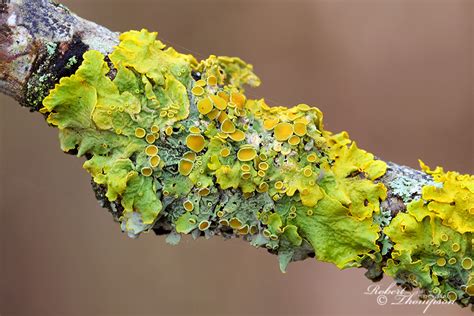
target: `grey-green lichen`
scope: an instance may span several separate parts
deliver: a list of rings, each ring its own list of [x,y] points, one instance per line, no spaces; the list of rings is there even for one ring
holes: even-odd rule
[[[69,58],[65,66],[66,69],[70,69],[71,68],[78,63],[78,61],[76,57],[77,56],[71,56],[73,57]]]
[[[63,78],[45,100],[41,109],[50,124],[59,128],[62,150],[87,157],[84,167],[92,176],[115,212],[123,230],[133,237],[154,228],[168,233],[167,242],[177,244],[183,234],[209,238],[216,234],[226,237],[240,236],[256,247],[263,247],[278,255],[281,269],[285,270],[288,263],[312,249],[318,259],[336,264],[340,268],[367,266],[372,279],[376,279],[383,270],[403,282],[410,282],[427,290],[449,294],[453,292],[454,281],[463,282],[464,288],[457,287],[455,300],[467,305],[472,295],[472,266],[467,264],[473,252],[466,242],[471,236],[472,226],[448,218],[443,212],[447,207],[431,203],[448,201],[447,197],[438,201],[427,182],[423,187],[410,188],[410,179],[400,179],[393,184],[393,191],[406,202],[422,197],[409,205],[408,212],[390,213],[380,207],[387,196],[387,187],[379,180],[386,172],[387,164],[358,147],[345,132],[334,134],[324,129],[322,112],[303,103],[293,108],[270,107],[262,100],[246,99],[243,84],[258,85],[259,81],[249,65],[237,58],[212,56],[200,62],[190,55],[181,54],[156,39],[157,34],[141,30],[122,33],[120,43],[108,57],[112,70],[102,54],[96,51],[87,51],[79,68],[72,76]],[[456,274],[452,270],[433,267],[434,254],[441,257],[438,241],[430,239],[429,226],[456,240],[458,257],[453,265],[458,269],[461,263],[464,272]],[[472,185],[467,177],[458,190],[472,218]],[[420,240],[413,241],[414,235],[407,232],[405,220],[410,220],[410,227],[420,232]],[[433,220],[429,220],[412,212],[415,208]],[[449,187],[442,175],[435,181]],[[431,245],[428,253],[423,252],[426,241]]]
[[[392,216],[390,209],[381,207],[380,210],[379,214],[374,214],[373,219],[375,224],[376,223],[379,227],[383,228],[382,229],[390,224],[393,217]],[[384,256],[392,249],[393,245],[388,237],[382,231],[378,240],[378,243],[382,245],[380,252],[382,256]]]
[[[421,191],[423,186],[430,185],[438,186],[442,185],[431,180],[419,179],[413,179],[407,176],[401,175],[391,181],[388,185],[391,190],[393,194],[399,197],[406,203],[407,203],[413,200],[421,197]]]
[[[48,42],[50,43],[46,43],[45,48],[46,46],[47,53],[48,55],[53,56],[56,51],[58,44],[53,42]]]

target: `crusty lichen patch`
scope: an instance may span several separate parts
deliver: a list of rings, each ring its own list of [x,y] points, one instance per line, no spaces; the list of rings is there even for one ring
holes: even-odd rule
[[[403,284],[423,288],[431,293],[459,301],[466,306],[474,292],[474,275],[472,271],[474,219],[474,176],[468,175],[461,175],[455,172],[445,172],[439,167],[431,171],[426,165],[420,162],[422,169],[433,177],[435,184],[423,186],[421,198],[409,203],[407,207],[407,213],[399,213],[384,230],[394,244],[392,255],[383,271],[394,277]]]

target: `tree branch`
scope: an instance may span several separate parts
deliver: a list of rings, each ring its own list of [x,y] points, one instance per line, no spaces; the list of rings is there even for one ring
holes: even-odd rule
[[[23,105],[35,109],[39,106],[37,98],[44,97],[46,92],[59,80],[64,63],[72,57],[81,58],[84,51],[88,49],[94,49],[106,54],[118,43],[118,34],[92,22],[83,19],[74,14],[62,5],[46,0],[21,0],[7,1],[3,0],[0,9],[0,91],[12,97]],[[38,70],[49,78],[41,80],[35,75]],[[76,47],[78,41],[81,41],[81,48]],[[54,78],[48,77],[54,74]]]
[[[311,221],[299,222],[275,211],[265,215],[249,209],[259,220],[248,228],[255,227],[255,232],[244,232],[242,226],[223,225],[219,215],[212,215],[208,221],[204,220],[206,228],[194,226],[189,230],[194,237],[220,235],[227,238],[242,237],[256,246],[266,246],[271,253],[278,254],[283,271],[288,262],[315,256],[336,263],[339,267],[362,266],[368,269],[366,276],[373,280],[380,280],[384,269],[406,288],[419,287],[431,294],[443,294],[465,306],[473,303],[472,290],[472,267],[465,267],[462,273],[440,269],[444,266],[439,258],[437,267],[433,262],[435,256],[428,250],[412,249],[406,250],[391,226],[401,218],[400,213],[409,215],[410,209],[429,207],[437,198],[426,193],[434,187],[439,188],[447,184],[464,188],[469,188],[457,174],[454,180],[442,172],[425,172],[388,162],[382,175],[371,177],[370,164],[379,161],[369,154],[356,148],[348,154],[350,140],[342,140],[343,146],[338,147],[340,139],[322,129],[322,123],[313,123],[321,133],[320,139],[330,145],[317,145],[317,141],[311,140],[312,147],[308,145],[295,151],[301,155],[307,155],[306,151],[314,149],[327,161],[328,170],[324,171],[323,162],[317,164],[317,183],[312,184],[313,188],[324,188],[323,196],[309,209],[307,203],[295,200],[297,212],[304,208],[306,214],[318,213],[318,207],[324,208],[326,196],[328,205],[336,201],[329,198],[330,184],[321,184],[326,180],[325,172],[337,173],[337,162],[343,160],[359,168],[339,178],[333,178],[341,193],[343,185],[350,186],[353,181],[360,184],[344,191],[347,196],[339,196],[340,201],[349,198],[347,204],[338,201],[342,210],[347,210],[347,216],[341,217],[340,222],[350,216],[364,222],[368,220],[375,225],[379,231],[375,244],[381,251],[359,251],[360,260],[346,265],[324,253],[329,251],[320,246],[318,237],[312,236],[312,227],[307,227]],[[77,16],[61,5],[47,0],[15,0],[2,2],[0,6],[0,91],[10,96],[32,111],[41,111],[49,117],[48,122],[59,127],[63,139],[69,137],[73,129],[50,116],[59,113],[59,109],[48,108],[45,99],[55,87],[64,85],[60,79],[74,75],[84,62],[84,52],[95,50],[103,54],[110,70],[104,78],[115,79],[120,68],[109,55],[119,43],[119,34]],[[117,183],[98,180],[98,176],[94,174],[93,188],[100,203],[110,210],[116,220],[122,223],[122,228],[134,237],[141,230],[131,229],[126,225],[141,225],[142,229],[152,229],[159,235],[166,234],[170,243],[177,243],[182,230],[177,229],[186,214],[182,209],[183,201],[190,201],[192,192],[173,198],[163,193],[168,185],[165,177],[178,174],[178,161],[188,149],[184,143],[179,141],[179,132],[175,131],[176,137],[166,138],[174,133],[161,133],[154,143],[159,149],[162,165],[154,186],[162,186],[155,194],[161,199],[162,211],[151,225],[143,225],[143,218],[137,224],[133,218],[124,219],[127,213],[126,193],[119,193],[117,197],[111,198],[111,187]],[[461,209],[471,214],[465,218],[467,228],[462,230],[451,210],[452,221],[430,209],[431,224],[422,218],[418,218],[411,236],[413,243],[417,243],[425,228],[443,222],[443,229],[454,229],[448,235],[458,241],[464,253],[453,266],[467,263],[472,256],[472,215],[473,209],[471,204],[467,204],[466,209]],[[217,214],[222,205],[229,205],[231,199],[235,208],[251,208],[253,204],[241,202],[252,198],[240,190],[242,186],[223,189],[222,183],[207,201],[208,208]],[[200,95],[193,90],[199,80],[211,77],[212,68],[211,61],[198,64],[183,55],[178,57],[190,64],[189,82],[186,78],[181,82],[187,93],[186,101],[195,109]],[[245,70],[245,81],[252,83],[251,72],[247,66],[233,60],[231,66],[218,65],[228,75],[236,74],[240,77]],[[157,74],[145,73],[129,62],[128,68],[134,69],[133,76],[150,81],[157,96],[161,88]],[[373,205],[378,205],[369,218],[354,215],[361,210],[355,210],[357,194],[364,196],[362,209],[369,208]],[[378,208],[379,196],[372,202],[367,192],[357,192],[363,185],[367,185],[369,190],[382,187],[387,193],[380,196],[380,207]],[[203,116],[196,110],[191,110],[190,119],[180,125],[164,125],[159,127],[192,126],[192,120],[200,121],[203,126],[208,126],[209,122],[203,123]],[[239,83],[224,80],[223,84],[216,85],[224,91],[242,91]],[[264,120],[260,120],[254,112],[247,118],[238,119],[235,123],[253,121],[246,133]],[[285,199],[285,192],[272,195],[266,203],[276,208],[279,202],[275,197]],[[416,254],[430,262],[400,259],[407,254]],[[465,194],[467,200],[472,201],[472,192],[450,191],[448,195]],[[140,83],[141,92],[149,98],[147,106],[153,107],[153,97],[149,97],[145,87]],[[65,151],[81,155],[80,145],[72,149],[63,144]],[[269,193],[255,193],[255,205],[259,205],[262,196],[270,197]],[[293,235],[285,235],[286,227],[296,227],[298,232]],[[83,153],[91,162],[95,153],[91,148]],[[138,169],[138,158],[130,155],[127,159]],[[325,247],[334,247],[329,239],[339,237],[329,236]],[[363,156],[364,163],[359,165],[356,155]],[[273,214],[279,214],[273,223],[269,218]],[[81,134],[90,131],[81,126]],[[451,197],[450,204],[457,202],[456,197]],[[439,275],[436,280],[430,279],[433,274]],[[170,96],[175,91],[164,90]],[[335,222],[323,225],[337,225],[339,220]],[[442,257],[438,248],[436,256]],[[439,242],[432,235],[433,243]],[[403,219],[408,223],[412,217]],[[147,107],[142,103],[142,112]],[[409,226],[404,222],[399,227]],[[217,64],[225,61],[216,59]],[[196,184],[193,190],[200,190]],[[425,202],[420,207],[418,201]],[[361,247],[356,242],[353,247]],[[339,155],[352,155],[344,158]],[[168,73],[165,78],[173,77]],[[315,196],[320,192],[312,191]],[[417,216],[418,209],[412,215]],[[366,233],[362,230],[354,233]],[[298,186],[300,192],[305,190]],[[235,152],[239,149],[235,144]],[[166,81],[168,86],[173,83]],[[136,210],[138,205],[131,208]],[[316,220],[317,225],[322,224]]]

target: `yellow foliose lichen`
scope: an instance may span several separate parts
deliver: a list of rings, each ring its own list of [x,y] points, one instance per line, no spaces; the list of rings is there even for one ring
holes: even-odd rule
[[[399,213],[384,230],[386,234],[394,244],[391,259],[385,269],[386,273],[400,280],[442,295],[446,297],[456,295],[456,299],[462,300],[473,294],[469,292],[469,281],[472,274],[473,240],[473,223],[474,217],[468,212],[474,208],[474,177],[469,175],[461,175],[455,172],[445,172],[439,167],[432,171],[420,161],[423,170],[434,177],[435,184],[423,186],[421,199],[415,200],[408,204],[406,213]]]
[[[282,270],[300,247],[312,247],[318,259],[334,263],[341,268],[360,266],[365,258],[374,258],[379,251],[380,229],[373,218],[387,194],[385,186],[377,180],[386,173],[386,164],[358,147],[345,133],[333,134],[324,129],[322,111],[302,103],[292,108],[268,106],[265,101],[248,99],[243,90],[245,84],[256,86],[260,83],[251,66],[238,58],[212,56],[199,62],[189,55],[179,53],[156,39],[158,34],[143,30],[124,33],[120,37],[120,43],[108,57],[113,69],[109,68],[104,55],[91,50],[84,55],[84,62],[73,76],[63,79],[45,100],[42,112],[48,115],[48,122],[59,128],[62,149],[88,158],[84,166],[91,174],[95,182],[106,189],[106,197],[118,210],[123,229],[132,235],[151,229],[156,223],[161,222],[175,234],[210,235],[213,229],[226,227],[226,233],[244,237],[255,245],[265,247],[279,254]],[[467,225],[456,220],[453,224],[460,229]]]

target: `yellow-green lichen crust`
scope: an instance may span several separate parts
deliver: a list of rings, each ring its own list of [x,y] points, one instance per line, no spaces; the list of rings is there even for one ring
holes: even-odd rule
[[[75,74],[61,81],[44,101],[42,110],[50,124],[57,126],[60,132],[61,147],[65,151],[77,150],[78,156],[87,156],[84,167],[92,176],[94,181],[107,189],[107,198],[124,207],[120,219],[123,229],[133,235],[149,230],[157,220],[168,221],[173,229],[173,243],[179,241],[178,234],[207,234],[215,227],[228,227],[234,234],[243,236],[257,246],[263,246],[279,253],[282,270],[302,243],[311,244],[318,259],[336,264],[340,268],[359,266],[364,258],[373,258],[380,250],[377,242],[382,232],[372,217],[380,212],[380,202],[386,198],[387,188],[376,180],[386,173],[386,164],[358,147],[345,132],[334,135],[323,128],[323,114],[319,109],[303,104],[292,107],[269,107],[264,100],[246,99],[243,84],[257,86],[259,81],[248,64],[237,58],[212,56],[199,62],[189,55],[179,53],[156,39],[157,34],[142,30],[121,34],[120,43],[108,57],[115,68],[110,69],[103,55],[95,51],[88,51],[84,56],[84,61]],[[455,221],[450,227],[466,232],[465,224]],[[463,252],[466,244],[460,243]],[[440,221],[447,220],[438,215]]]

